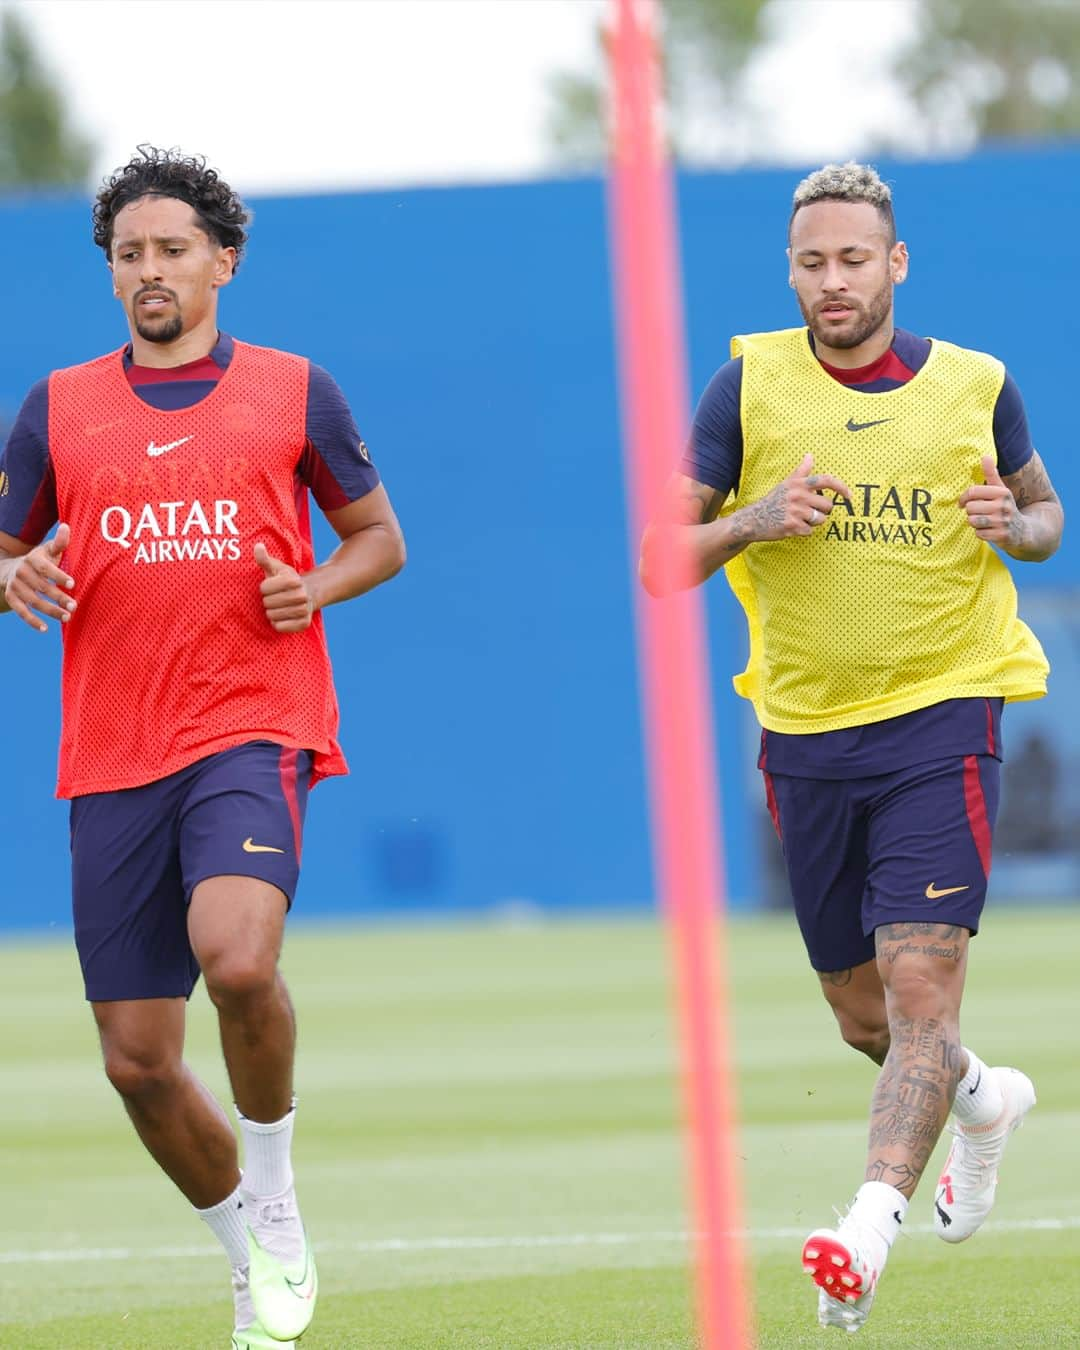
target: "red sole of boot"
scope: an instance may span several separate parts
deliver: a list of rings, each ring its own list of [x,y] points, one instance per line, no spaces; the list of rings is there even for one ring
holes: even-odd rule
[[[853,1303],[865,1292],[862,1276],[852,1271],[849,1251],[844,1245],[829,1237],[812,1237],[804,1245],[802,1256],[803,1266],[815,1284],[830,1296],[843,1303]]]

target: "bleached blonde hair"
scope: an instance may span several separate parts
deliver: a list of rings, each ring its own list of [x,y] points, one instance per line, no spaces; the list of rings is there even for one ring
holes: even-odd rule
[[[822,201],[864,202],[875,207],[886,229],[890,248],[896,241],[896,232],[891,189],[880,177],[873,166],[850,161],[843,164],[828,164],[810,174],[799,183],[794,191],[789,230],[796,214],[803,207]]]

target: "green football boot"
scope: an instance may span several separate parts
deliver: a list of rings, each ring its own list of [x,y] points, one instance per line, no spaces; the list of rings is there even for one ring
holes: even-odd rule
[[[235,1309],[235,1327],[230,1344],[231,1350],[286,1350],[297,1345],[295,1341],[283,1342],[269,1336],[257,1321],[252,1303],[247,1268],[233,1271],[233,1282]]]
[[[290,1343],[298,1339],[308,1327],[314,1315],[318,1289],[318,1277],[313,1251],[307,1239],[296,1205],[294,1193],[291,1189],[283,1198],[267,1201],[244,1198],[253,1215],[248,1224],[249,1269],[248,1280],[256,1321],[264,1333],[278,1342]]]

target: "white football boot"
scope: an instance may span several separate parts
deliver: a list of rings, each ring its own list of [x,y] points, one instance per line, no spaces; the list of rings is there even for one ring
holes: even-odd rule
[[[994,1074],[1001,1088],[1004,1106],[998,1118],[986,1125],[970,1126],[954,1123],[948,1125],[955,1137],[937,1184],[934,1202],[934,1227],[939,1238],[952,1243],[964,1241],[977,1231],[993,1207],[1000,1163],[1010,1134],[1020,1126],[1037,1099],[1031,1080],[1019,1070],[1005,1067],[994,1067],[988,1070]]]
[[[880,1238],[871,1239],[860,1233],[858,1225],[845,1217],[836,1229],[820,1228],[811,1233],[804,1243],[802,1253],[803,1268],[819,1288],[818,1319],[822,1327],[841,1327],[853,1333],[861,1328],[869,1315],[876,1292],[881,1264],[870,1255],[884,1245]]]
[[[862,1296],[853,1304],[842,1302],[831,1296],[823,1289],[819,1289],[818,1298],[818,1323],[824,1328],[837,1327],[852,1333],[858,1332],[865,1322],[873,1302],[875,1291]]]

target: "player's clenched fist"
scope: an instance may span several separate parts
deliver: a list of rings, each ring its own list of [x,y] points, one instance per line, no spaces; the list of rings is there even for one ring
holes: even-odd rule
[[[745,508],[750,537],[755,541],[778,540],[795,535],[808,535],[827,518],[833,508],[835,498],[824,495],[827,491],[851,499],[850,491],[840,479],[832,475],[813,473],[813,455],[807,454],[796,469],[763,498]]]
[[[260,589],[267,618],[276,631],[286,633],[302,631],[310,626],[314,611],[314,605],[304,577],[288,564],[271,556],[263,543],[256,543],[253,556],[265,574]]]
[[[981,462],[986,482],[969,487],[959,498],[959,505],[966,513],[969,523],[979,538],[1003,546],[1016,546],[1022,539],[1025,524],[1021,511],[1011,490],[1002,480],[993,457],[983,455]]]
[[[31,611],[66,622],[76,610],[76,600],[68,593],[74,586],[74,579],[60,568],[60,561],[70,542],[70,529],[66,523],[60,523],[54,537],[19,557],[7,560],[3,565],[5,574],[4,595],[7,607],[32,628],[41,632],[47,631],[47,624]]]

